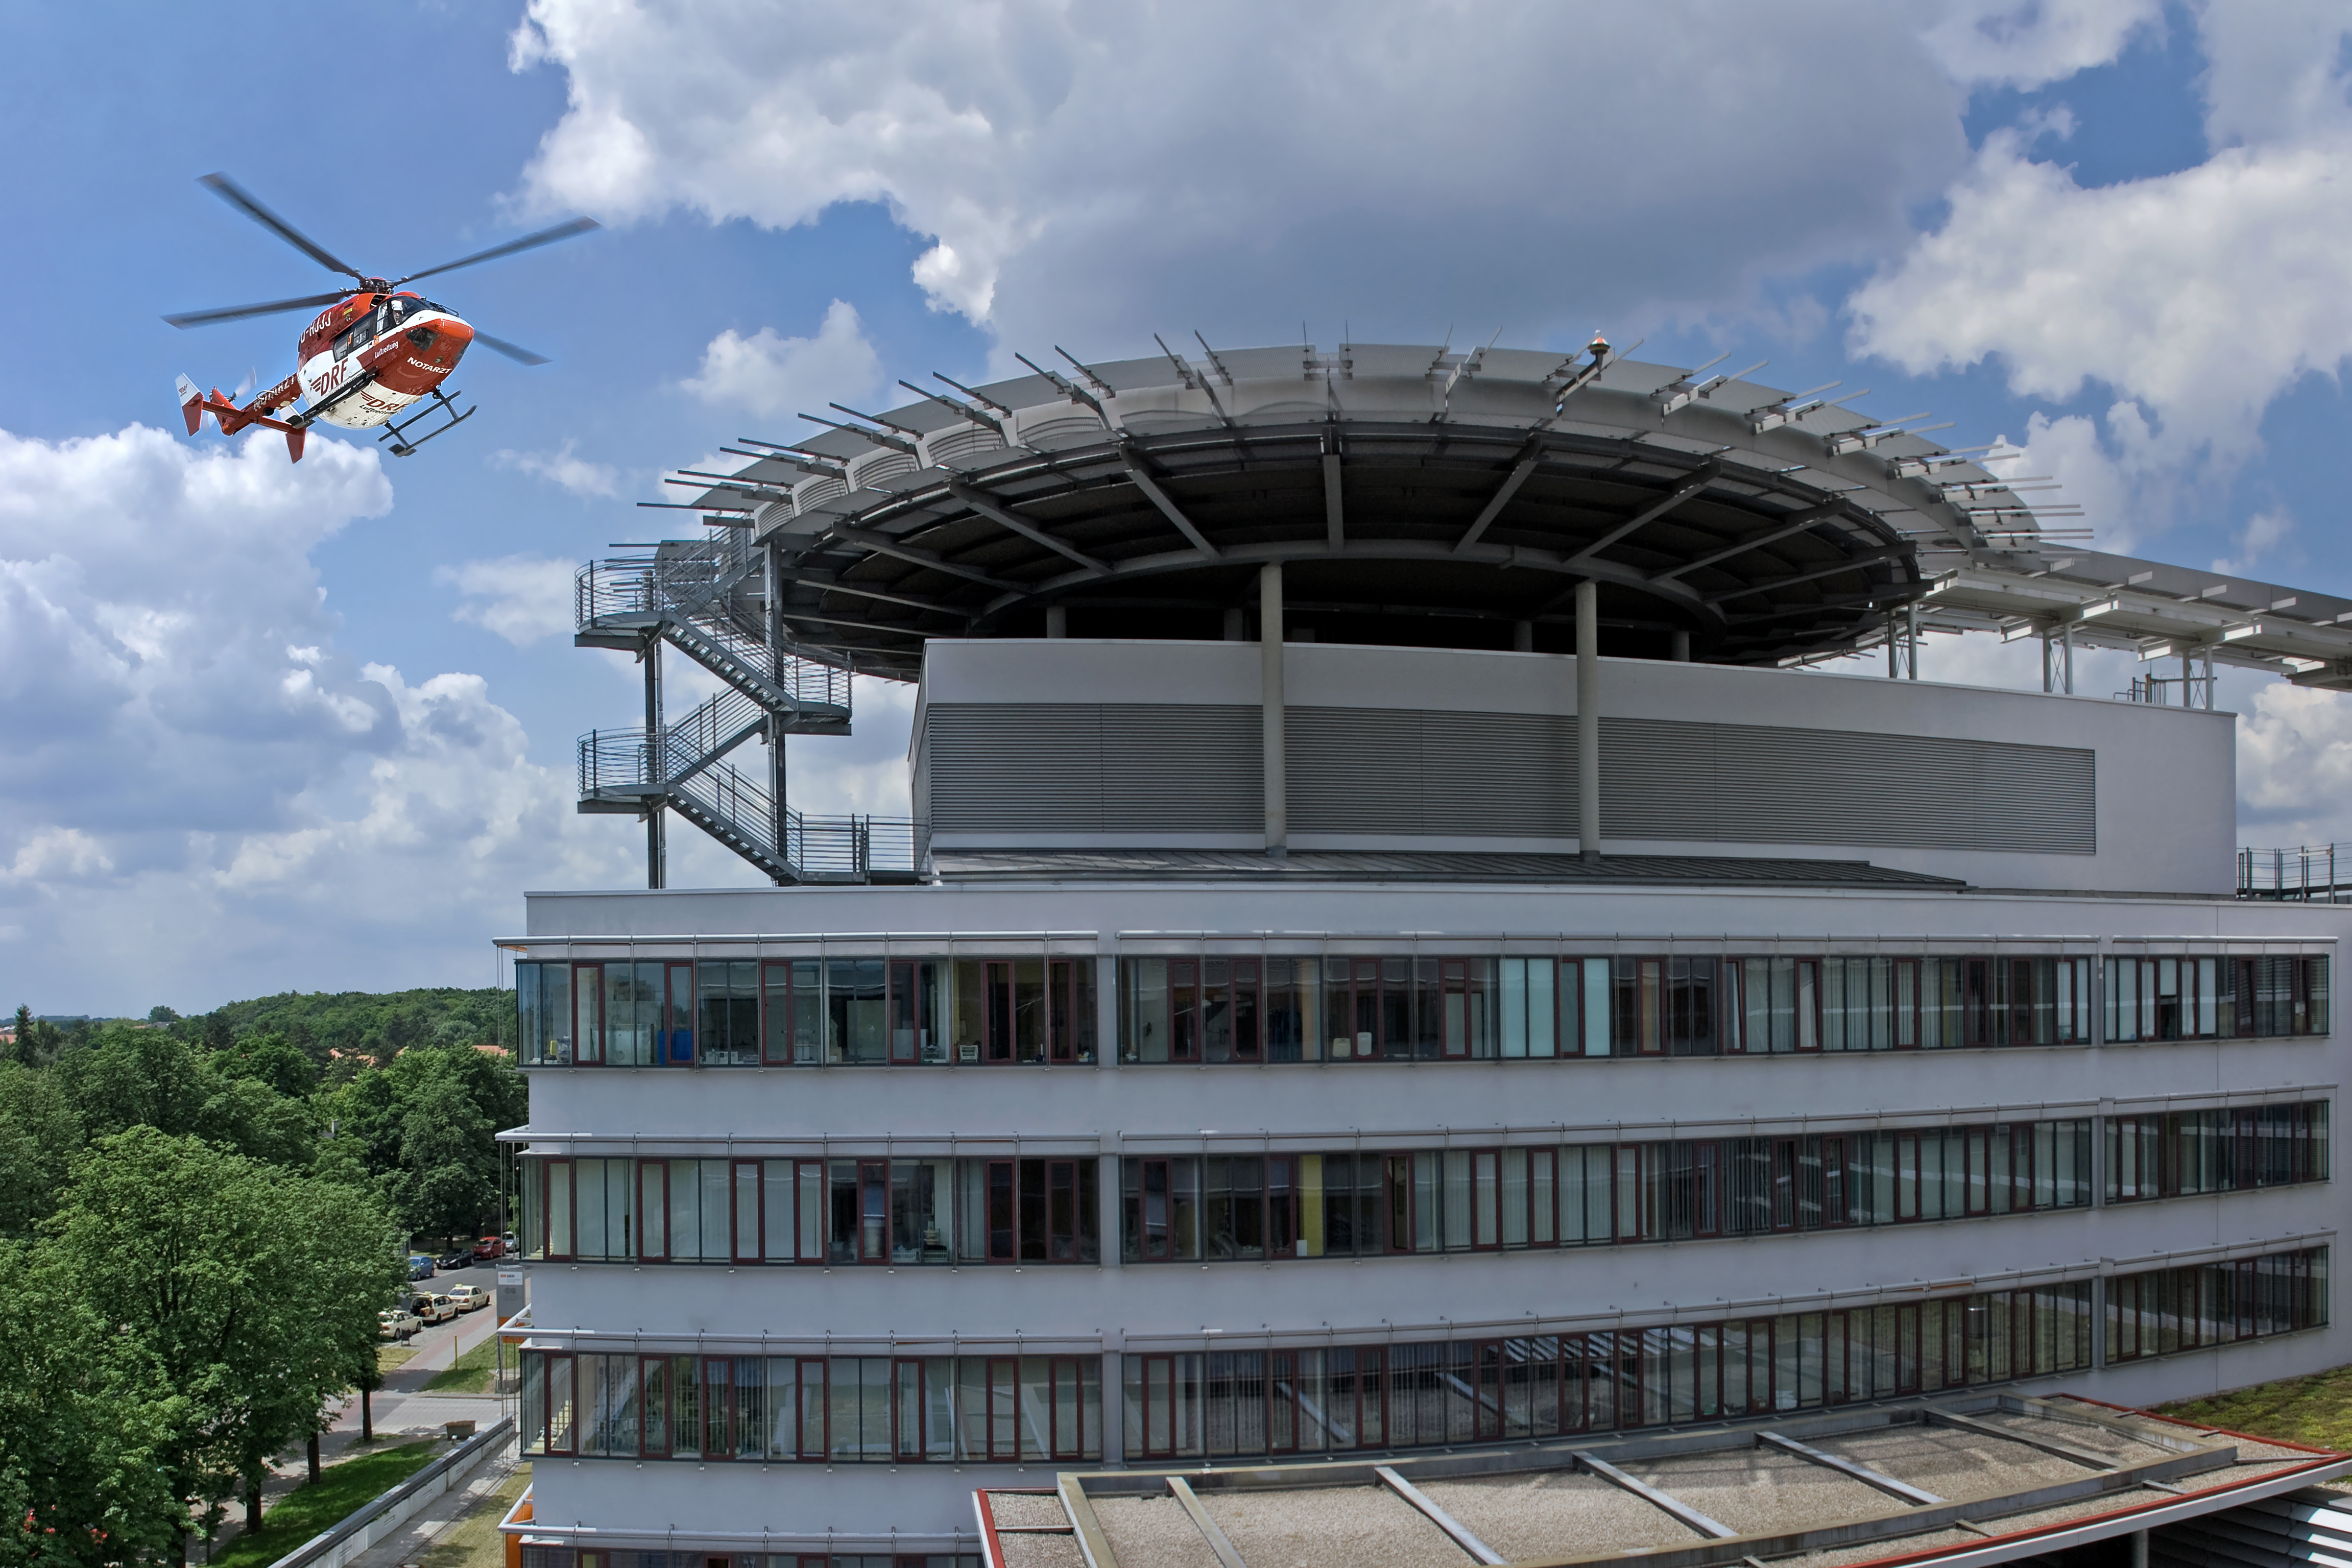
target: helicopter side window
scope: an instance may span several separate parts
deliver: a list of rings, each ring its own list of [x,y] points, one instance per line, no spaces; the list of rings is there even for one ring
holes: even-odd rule
[[[374,340],[383,311],[379,308],[368,312],[358,319],[335,340],[334,353],[336,359],[341,360],[366,346]]]

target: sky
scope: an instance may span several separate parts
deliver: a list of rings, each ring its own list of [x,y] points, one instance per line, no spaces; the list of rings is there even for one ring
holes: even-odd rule
[[[10,144],[0,240],[0,1001],[49,1014],[194,1011],[257,993],[496,982],[494,937],[520,930],[523,890],[641,883],[642,830],[572,810],[574,737],[636,720],[636,671],[625,656],[572,648],[570,584],[577,562],[678,528],[636,506],[740,436],[791,441],[802,409],[890,402],[896,379],[1000,374],[1019,351],[1116,358],[1195,329],[1213,343],[1466,340],[1571,349],[1599,329],[1654,361],[1769,359],[1768,383],[1872,389],[1853,406],[1881,418],[1932,408],[1955,447],[2008,439],[2084,507],[2098,548],[2352,593],[2352,553],[2331,472],[2352,412],[2352,14],[2339,4],[2185,5],[2152,0],[1819,0],[1774,5],[1341,2],[1076,5],[961,0],[850,7],[747,0],[383,0],[366,10],[0,4],[0,124]],[[182,434],[173,376],[228,389],[289,373],[299,315],[178,332],[163,314],[314,292],[333,280],[197,184],[224,170],[347,260],[395,277],[580,214],[605,225],[584,238],[433,281],[435,298],[551,361],[534,370],[477,352],[454,381],[481,410],[462,430],[404,459],[359,433],[314,434],[298,466],[277,437]],[[2235,672],[2220,687],[2239,717],[2242,843],[2352,841],[2352,699]],[[862,682],[855,737],[793,742],[791,794],[808,811],[904,814],[908,691]],[[2038,685],[2033,644],[1933,639],[1927,678]],[[671,885],[746,885],[750,869],[674,824]],[[2095,655],[2077,689],[2126,685],[2127,658]]]

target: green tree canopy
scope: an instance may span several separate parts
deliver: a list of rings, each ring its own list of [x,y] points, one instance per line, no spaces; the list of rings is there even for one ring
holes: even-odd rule
[[[42,1260],[74,1280],[89,1309],[142,1344],[178,1398],[155,1452],[175,1494],[193,1502],[222,1495],[226,1483],[254,1478],[267,1454],[312,1429],[323,1405],[347,1388],[354,1354],[376,1338],[375,1312],[394,1299],[402,1282],[399,1238],[372,1194],[256,1162],[202,1141],[141,1126],[100,1139],[75,1161],[67,1199],[45,1227]]]

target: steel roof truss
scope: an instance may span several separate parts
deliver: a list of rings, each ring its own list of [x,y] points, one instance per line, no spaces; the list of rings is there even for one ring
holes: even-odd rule
[[[975,568],[948,559],[933,552],[905,545],[887,535],[837,522],[829,530],[836,538],[929,569],[949,573],[1004,592],[1025,592],[1024,587]]]
[[[1454,547],[1455,553],[1462,553],[1476,544],[1503,508],[1535,471],[1542,456],[1542,441],[1539,435],[1529,440],[1517,461],[1473,522]]]
[[[1043,528],[1014,513],[988,494],[962,480],[950,480],[946,486],[950,494],[977,514],[1036,544],[1048,549],[1096,574],[1108,575],[1110,570],[1108,564],[1053,537]]]
[[[1135,485],[1192,545],[1199,554],[1209,559],[1219,559],[1222,553],[1200,530],[1166,493],[1146,469],[1131,445],[1122,443],[1118,449],[1119,456]]]
[[[1651,575],[1654,581],[1666,581],[1804,532],[1839,515],[1840,504],[1833,502],[1803,510],[1781,523],[1695,560]]]
[[[1579,550],[1570,562],[1573,567],[1591,563],[1602,549],[1609,548],[1651,522],[1668,514],[1705,491],[1721,476],[1721,465],[1710,458],[1687,480],[1663,497]]]

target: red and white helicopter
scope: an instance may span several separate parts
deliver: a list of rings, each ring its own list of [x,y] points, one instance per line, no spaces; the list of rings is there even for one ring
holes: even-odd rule
[[[180,329],[326,306],[298,339],[298,371],[241,408],[216,389],[203,393],[183,374],[176,382],[186,429],[194,435],[209,413],[224,434],[256,425],[285,433],[292,460],[301,459],[307,429],[319,420],[352,430],[386,426],[391,453],[404,456],[471,415],[472,407],[460,413],[441,388],[471,342],[480,343],[527,366],[543,364],[546,358],[479,330],[446,308],[400,286],[417,279],[536,248],[599,227],[593,219],[578,218],[468,256],[391,280],[362,274],[303,235],[222,173],[213,173],[200,183],[321,265],[356,279],[358,287],[312,296],[164,317]],[[410,430],[437,412],[446,423],[412,439]],[[395,416],[427,396],[434,404],[404,424]],[[289,409],[300,398],[308,406]]]

